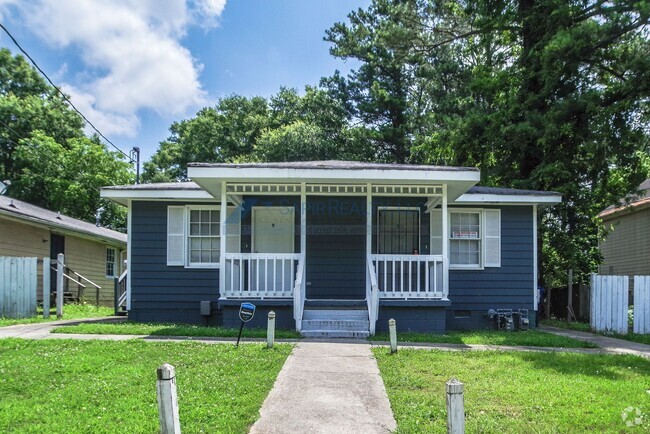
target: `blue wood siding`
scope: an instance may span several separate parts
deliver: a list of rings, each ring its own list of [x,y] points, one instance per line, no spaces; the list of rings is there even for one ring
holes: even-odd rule
[[[322,299],[365,299],[366,229],[366,208],[365,197],[329,197],[307,196],[306,280],[307,284],[306,294],[307,298]]]
[[[447,312],[447,329],[490,328],[490,321],[487,315],[488,309],[508,308],[513,309],[528,308],[532,323],[534,319],[533,304],[534,300],[533,227],[533,219],[532,206],[502,206],[500,207],[488,207],[501,209],[501,267],[487,268],[483,270],[449,270],[449,297],[452,303]]]
[[[129,319],[137,321],[172,321],[192,323],[202,323],[206,320],[200,315],[200,301],[207,300],[216,302],[219,297],[219,271],[215,269],[197,269],[166,265],[167,219],[167,205],[182,205],[177,202],[165,202],[133,201],[132,205],[131,250],[130,266],[131,272],[131,309],[129,313]],[[213,315],[208,322],[218,324],[222,321],[213,303]]]

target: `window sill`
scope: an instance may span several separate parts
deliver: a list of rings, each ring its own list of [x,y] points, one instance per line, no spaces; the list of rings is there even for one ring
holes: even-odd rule
[[[191,264],[185,265],[184,269],[185,268],[190,269],[218,269],[220,268],[220,264],[216,263],[217,264]]]
[[[453,265],[449,264],[449,270],[475,270],[477,271],[484,270],[484,267],[482,266],[470,265],[466,266],[458,265]]]

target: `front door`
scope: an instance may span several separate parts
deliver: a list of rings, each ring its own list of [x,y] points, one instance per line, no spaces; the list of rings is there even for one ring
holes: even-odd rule
[[[293,207],[253,207],[252,211],[253,227],[253,253],[294,253],[294,232],[295,212]]]
[[[56,276],[57,258],[58,254],[65,254],[65,237],[62,235],[51,233],[50,240],[50,257],[52,261],[51,264],[55,269],[49,271],[51,272],[50,279],[50,292],[55,294],[56,290]],[[64,283],[67,285],[67,281]]]
[[[273,254],[294,253],[295,231],[295,207],[252,207],[252,253]],[[283,261],[261,258],[253,261],[251,265],[253,274],[251,286],[254,291],[259,289],[272,288],[276,291],[292,291],[296,265],[292,259]]]
[[[360,300],[365,298],[366,290],[366,197],[310,196],[307,199],[306,282],[307,286],[306,295],[308,299],[337,299]]]

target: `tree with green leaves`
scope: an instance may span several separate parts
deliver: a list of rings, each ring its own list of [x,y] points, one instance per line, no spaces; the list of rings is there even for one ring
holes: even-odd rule
[[[170,128],[171,136],[161,143],[155,154],[144,164],[143,179],[147,182],[164,182],[186,180],[186,167],[189,162],[232,162],[244,158],[252,153],[257,139],[268,124],[268,105],[266,99],[259,97],[250,98],[233,95],[219,100],[215,106],[201,109],[193,118],[173,123]]]
[[[51,137],[41,132],[35,132],[30,138],[21,140],[15,151],[15,162],[21,176],[12,184],[12,196],[43,207],[90,222],[95,222],[96,209],[103,207],[100,223],[104,226],[117,230],[126,230],[125,208],[100,198],[100,188],[109,185],[132,183],[134,178],[130,163],[123,161],[120,154],[110,151],[95,137],[90,139],[85,137],[70,139],[65,146],[59,143]]]
[[[325,38],[333,43],[332,54],[361,61],[361,66],[345,78],[333,76],[330,88],[351,102],[353,116],[362,120],[379,147],[378,155],[389,155],[395,162],[422,162],[477,166],[482,170],[483,184],[555,191],[563,194],[563,203],[544,215],[541,235],[546,242],[543,256],[548,283],[560,283],[567,268],[589,272],[597,261],[598,226],[593,219],[598,212],[634,189],[646,175],[640,160],[648,145],[648,107],[650,79],[650,46],[648,38],[649,4],[643,1],[614,2],[555,0],[522,0],[502,2],[474,1],[376,0],[367,9],[350,13],[348,23],[334,25]]]
[[[268,100],[260,97],[248,98],[236,95],[220,99],[215,106],[201,109],[194,118],[172,123],[170,137],[161,143],[157,151],[144,166],[143,179],[147,182],[181,181],[186,179],[186,167],[189,162],[293,161],[302,160],[339,159],[364,160],[372,159],[372,153],[360,130],[348,126],[348,113],[338,99],[332,97],[326,90],[307,86],[302,96],[296,89],[282,88]]]
[[[0,180],[9,179],[12,183],[6,193],[12,197],[94,223],[96,208],[105,207],[101,220],[102,225],[116,229],[125,229],[126,213],[117,206],[100,199],[99,190],[102,186],[131,183],[133,179],[131,166],[122,159],[121,154],[110,152],[96,137],[88,138],[83,134],[84,120],[68,104],[55,88],[50,85],[20,56],[13,56],[8,49],[0,49]]]
[[[20,141],[30,137],[34,131],[43,131],[59,143],[65,143],[70,139],[83,137],[83,121],[79,115],[71,109],[55,89],[48,84],[44,80],[34,68],[30,66],[22,56],[13,56],[8,49],[2,48],[0,52],[0,179],[14,179],[17,175],[14,162],[14,151]]]

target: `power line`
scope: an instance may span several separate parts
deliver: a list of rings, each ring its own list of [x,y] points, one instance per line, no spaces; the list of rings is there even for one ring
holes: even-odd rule
[[[31,62],[34,66],[56,90],[60,95],[70,106],[75,112],[79,114],[86,123],[102,138],[109,144],[133,163],[134,161],[128,154],[123,151],[111,141],[97,128],[94,125],[91,121],[87,119],[85,115],[79,111],[66,95],[55,85],[49,77],[38,65],[26,51],[22,47],[14,37],[4,25],[0,22],[0,26],[18,48]]]

